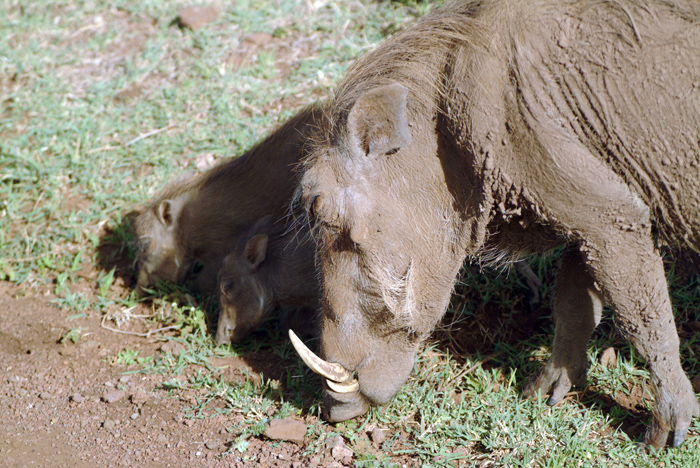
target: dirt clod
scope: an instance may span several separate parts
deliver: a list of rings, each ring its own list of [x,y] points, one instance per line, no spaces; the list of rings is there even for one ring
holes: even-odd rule
[[[375,443],[375,444],[380,445],[386,440],[386,435],[385,431],[384,431],[378,427],[375,427],[370,433],[371,440]]]
[[[124,398],[126,394],[125,393],[124,391],[120,390],[114,390],[116,391],[112,391],[104,393],[102,397],[102,400],[107,403],[113,403],[118,401]]]
[[[351,461],[353,454],[352,450],[344,446],[338,446],[331,449],[331,455],[334,459],[342,461],[345,463]]]
[[[599,361],[602,366],[606,368],[612,369],[617,366],[617,359],[615,349],[610,347],[603,351],[599,357]]]
[[[345,443],[343,437],[339,435],[337,435],[327,439],[325,445],[326,449],[331,449],[335,447],[340,447],[345,446]]]
[[[200,6],[189,6],[182,9],[178,16],[178,20],[181,25],[194,31],[196,31],[214,21],[218,17],[219,12],[217,7],[210,5],[202,5]]]
[[[118,426],[120,422],[119,420],[114,420],[108,419],[103,422],[103,427],[108,431],[113,431]]]
[[[150,394],[141,390],[137,390],[133,395],[131,395],[131,402],[137,405],[142,404],[150,400],[151,396]]]
[[[160,350],[165,353],[169,353],[176,357],[178,357],[181,353],[181,352],[185,350],[185,346],[179,342],[172,340],[174,341],[169,341],[164,344],[160,347]]]
[[[307,427],[303,422],[289,418],[284,419],[273,419],[268,422],[265,429],[264,435],[270,439],[290,441],[301,443],[303,442],[306,433]]]

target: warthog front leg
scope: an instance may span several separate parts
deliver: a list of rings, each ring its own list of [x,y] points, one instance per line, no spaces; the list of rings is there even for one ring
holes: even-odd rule
[[[617,326],[631,341],[648,363],[656,402],[653,421],[645,436],[646,443],[662,448],[666,443],[677,447],[684,439],[692,417],[698,415],[698,404],[689,381],[680,365],[679,340],[676,330],[661,258],[654,249],[651,236],[631,232],[612,238],[603,243],[588,246],[587,260],[597,282],[604,292],[607,301],[615,311]]]
[[[552,350],[552,355],[545,366],[526,386],[524,392],[528,397],[535,397],[538,392],[543,396],[552,391],[547,404],[554,405],[561,401],[572,385],[582,386],[585,382],[589,364],[586,351],[588,341],[593,331],[600,321],[603,304],[603,298],[587,268],[578,249],[572,248],[564,253],[557,275],[553,306],[555,325],[555,334]]]

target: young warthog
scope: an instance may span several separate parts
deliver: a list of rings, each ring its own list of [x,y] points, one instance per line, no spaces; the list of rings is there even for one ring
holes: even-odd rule
[[[699,406],[680,364],[678,340],[656,237],[700,249],[700,2],[687,0],[537,0],[473,1],[450,2],[366,56],[349,70],[328,110],[314,151],[306,162],[299,201],[306,209],[314,228],[322,284],[321,361],[294,340],[307,362],[326,377],[325,401],[329,420],[340,421],[364,413],[370,404],[384,404],[399,390],[411,371],[415,351],[444,313],[456,274],[465,258],[500,249],[512,252],[543,251],[564,243],[568,246],[558,277],[554,306],[556,329],[551,358],[539,376],[528,384],[526,394],[551,393],[550,404],[559,402],[572,385],[584,384],[588,366],[585,347],[606,302],[615,310],[617,324],[648,362],[657,406],[645,440],[656,446],[680,444]]]
[[[294,191],[298,186],[298,176],[295,172],[295,166],[305,155],[304,147],[311,132],[316,126],[321,114],[319,106],[312,106],[301,111],[253,148],[241,156],[219,165],[200,175],[167,187],[136,220],[137,241],[139,246],[139,268],[137,286],[139,291],[160,279],[176,282],[180,281],[199,263],[202,267],[195,282],[202,292],[215,290],[217,273],[223,258],[231,249],[237,235],[244,233],[257,219],[270,214],[275,220],[284,217]]]
[[[316,311],[319,289],[315,266],[314,245],[307,230],[301,227],[301,231],[297,232],[287,224],[272,224],[272,219],[268,216],[257,222],[246,236],[242,236],[235,248],[224,260],[218,276],[219,280],[221,309],[216,340],[217,345],[229,343],[239,343],[255,328],[260,325],[270,310],[280,307],[305,307]],[[308,322],[313,325],[314,317],[308,317]]]

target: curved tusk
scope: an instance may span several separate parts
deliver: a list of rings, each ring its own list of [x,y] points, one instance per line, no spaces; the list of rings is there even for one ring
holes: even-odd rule
[[[330,380],[326,378],[326,384],[329,388],[331,390],[337,393],[351,393],[356,392],[360,389],[359,383],[357,379],[353,379],[353,380],[347,383],[337,383]]]
[[[346,384],[352,380],[352,373],[347,370],[341,365],[337,363],[330,363],[322,359],[315,354],[298,338],[294,332],[290,329],[289,336],[296,351],[309,368],[316,373],[321,375],[327,379],[336,383]]]

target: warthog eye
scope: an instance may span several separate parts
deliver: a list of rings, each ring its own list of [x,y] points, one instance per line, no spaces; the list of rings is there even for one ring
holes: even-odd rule
[[[221,289],[224,294],[228,294],[232,293],[236,285],[235,281],[231,278],[224,280],[221,284]]]
[[[319,216],[321,214],[321,210],[323,206],[323,202],[326,196],[325,192],[321,192],[311,196],[306,204],[306,209],[311,219],[316,220]]]

